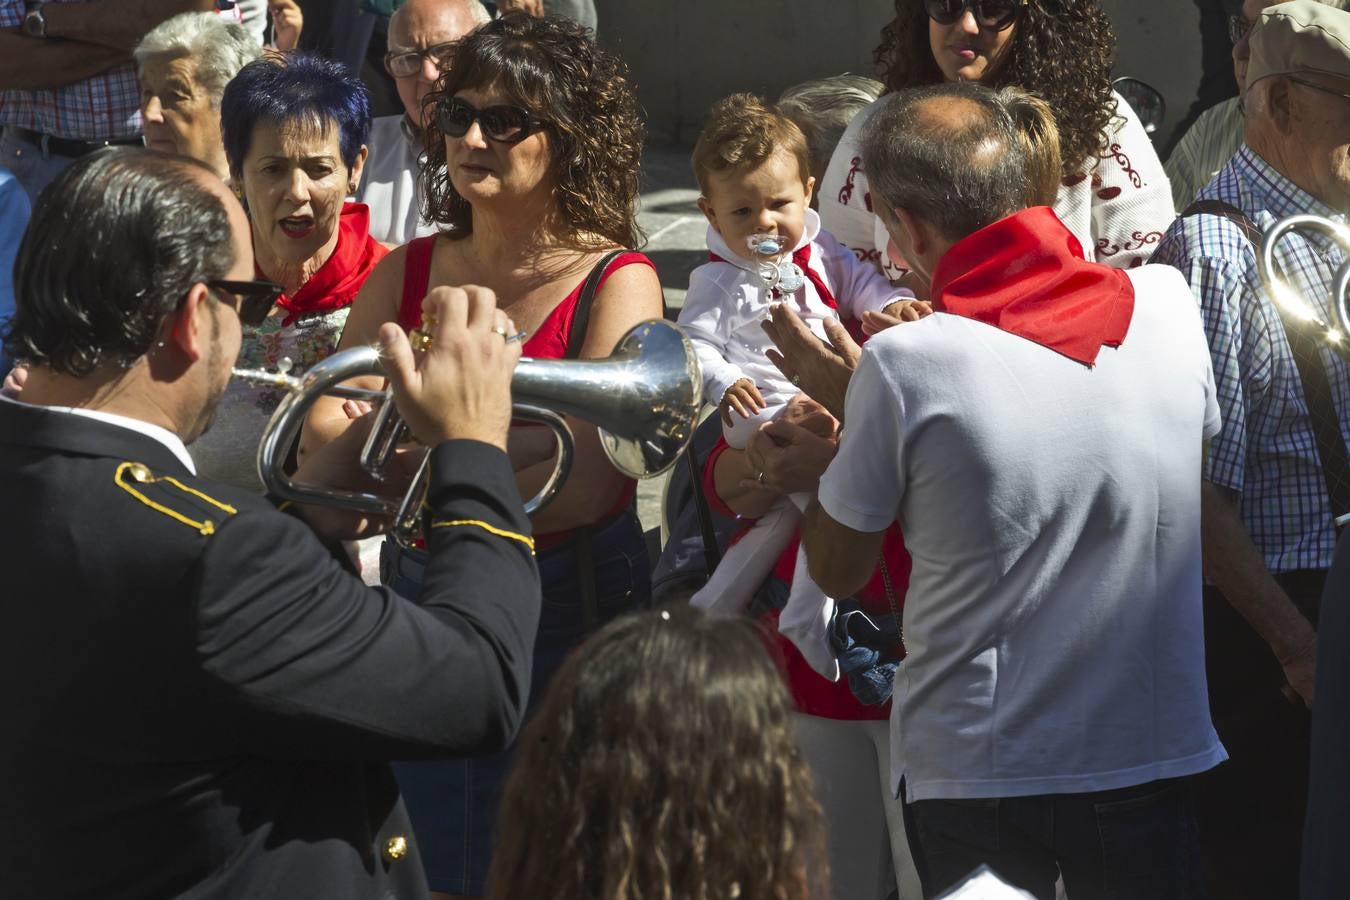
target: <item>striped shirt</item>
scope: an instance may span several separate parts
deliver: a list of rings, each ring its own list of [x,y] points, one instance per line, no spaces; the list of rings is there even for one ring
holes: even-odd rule
[[[128,62],[113,67],[95,76],[55,89],[0,91],[0,124],[16,126],[60,138],[94,141],[133,138],[141,134],[138,83],[134,63]],[[26,12],[23,0],[0,0],[0,28],[15,28],[21,26]],[[79,0],[54,0],[54,2],[79,2]]]
[[[1224,428],[1211,442],[1205,479],[1237,494],[1243,524],[1272,572],[1328,568],[1336,542],[1331,509],[1300,377],[1278,313],[1259,281],[1255,251],[1236,224],[1220,216],[1198,215],[1175,221],[1152,259],[1180,269],[1200,304],[1211,353]],[[1286,216],[1303,213],[1333,217],[1331,209],[1292,183],[1245,145],[1199,194],[1199,199],[1221,200],[1239,208],[1264,230]],[[1289,283],[1329,322],[1328,303],[1333,280],[1345,257],[1341,248],[1323,235],[1302,231],[1285,235],[1275,256]],[[1350,419],[1350,368],[1333,350],[1323,349],[1319,355],[1327,373],[1343,434]]]
[[[1178,211],[1184,210],[1228,162],[1242,144],[1245,120],[1237,97],[1232,97],[1203,112],[1179,140],[1164,167],[1170,182],[1175,206]]]

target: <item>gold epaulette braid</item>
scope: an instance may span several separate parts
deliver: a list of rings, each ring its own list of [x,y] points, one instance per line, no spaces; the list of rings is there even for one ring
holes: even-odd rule
[[[533,538],[527,535],[499,528],[481,520],[471,519],[457,519],[455,520],[434,520],[429,524],[432,529],[452,527],[476,527],[497,536],[518,542],[527,547],[532,555],[535,551],[535,543]]]
[[[167,484],[216,508],[228,515],[235,515],[237,511],[233,506],[218,501],[170,476],[154,476],[148,467],[141,463],[128,461],[120,464],[115,473],[114,480],[119,487],[150,508],[199,531],[203,535],[212,535],[215,530],[215,524],[211,519],[195,520],[148,497],[131,483],[151,485],[162,483]]]

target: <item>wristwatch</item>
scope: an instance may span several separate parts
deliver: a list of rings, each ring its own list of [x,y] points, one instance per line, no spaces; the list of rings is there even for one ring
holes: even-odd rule
[[[30,37],[39,38],[46,38],[46,21],[42,11],[44,3],[39,0],[35,2],[30,1],[26,7],[26,13],[22,27],[23,32]]]

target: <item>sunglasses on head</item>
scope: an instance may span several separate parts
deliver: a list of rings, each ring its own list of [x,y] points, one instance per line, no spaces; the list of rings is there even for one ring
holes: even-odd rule
[[[421,68],[423,60],[431,59],[442,72],[449,69],[459,42],[455,41],[436,44],[425,48],[405,51],[389,52],[384,58],[385,68],[390,75],[396,78],[408,77],[417,74]]]
[[[496,105],[478,109],[460,98],[446,98],[439,103],[436,110],[437,125],[444,135],[455,138],[461,138],[466,134],[474,121],[478,122],[483,133],[489,139],[504,143],[517,143],[545,127],[546,123],[536,118],[523,108],[512,105]]]
[[[1027,0],[925,0],[925,7],[928,17],[940,25],[949,26],[960,20],[968,11],[973,12],[977,24],[983,29],[1001,31],[1011,26],[1026,5]]]
[[[255,328],[263,323],[276,301],[285,290],[282,286],[271,281],[259,280],[242,281],[220,280],[206,281],[207,287],[231,296],[234,302],[231,304],[236,311],[242,325]]]

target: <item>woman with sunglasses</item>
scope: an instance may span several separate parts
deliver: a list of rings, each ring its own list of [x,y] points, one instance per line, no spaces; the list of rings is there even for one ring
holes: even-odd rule
[[[895,18],[882,30],[882,42],[873,55],[883,69],[888,91],[955,81],[978,81],[994,87],[1015,86],[1042,97],[1054,112],[1062,150],[1062,183],[1053,209],[1079,240],[1088,258],[1120,269],[1139,265],[1149,256],[1174,216],[1169,184],[1150,139],[1126,101],[1111,89],[1114,33],[1097,0],[895,0]],[[824,226],[863,257],[874,261],[893,279],[905,272],[887,260],[887,233],[870,208],[871,199],[858,139],[867,111],[854,118],[835,151],[820,188],[820,212]]]
[[[289,364],[296,375],[333,353],[358,290],[387,250],[369,236],[367,207],[345,201],[359,182],[367,153],[365,144],[370,125],[368,89],[341,64],[308,55],[272,55],[245,65],[225,88],[220,107],[222,135],[232,183],[249,214],[258,279],[273,283],[237,293],[244,332],[237,366],[272,369]],[[234,379],[225,391],[212,428],[193,445],[193,457],[204,475],[250,489],[260,488],[255,459],[262,430],[284,394],[278,389]]]
[[[649,259],[629,251],[640,239],[635,217],[643,126],[623,62],[597,47],[586,30],[569,20],[514,13],[476,29],[461,42],[453,64],[428,99],[435,111],[426,131],[426,211],[441,233],[395,249],[377,268],[355,303],[341,346],[369,343],[388,320],[415,329],[428,286],[473,284],[490,287],[517,328],[529,335],[522,354],[538,358],[604,358],[630,327],[663,314],[661,285]],[[555,500],[532,519],[545,600],[533,663],[532,697],[537,697],[568,651],[599,624],[647,601],[650,591],[647,554],[633,506],[635,483],[614,470],[603,454],[595,426],[569,419],[576,445],[572,469]],[[494,820],[509,757],[397,766],[433,891],[466,896],[484,895]],[[536,426],[513,428],[511,452],[522,497],[534,496],[553,467],[553,434]],[[311,414],[303,444],[331,439],[350,423],[342,400],[324,397]],[[422,566],[419,554],[398,552],[388,543],[382,576],[413,596]]]

